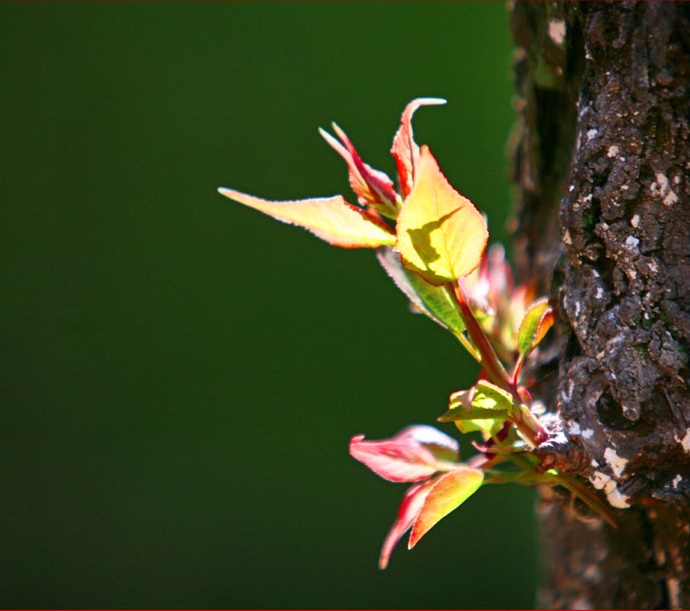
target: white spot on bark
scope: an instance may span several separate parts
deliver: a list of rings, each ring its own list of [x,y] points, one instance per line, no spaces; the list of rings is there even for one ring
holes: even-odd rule
[[[677,490],[678,486],[683,479],[683,477],[679,474],[677,474],[672,481],[672,485],[675,490],[676,488]]]
[[[573,192],[575,188],[575,186],[574,185],[570,185],[569,188],[569,192]]]
[[[678,197],[674,191],[670,190],[666,196],[664,196],[663,201],[662,199],[664,205],[669,206],[673,205],[679,201]]]
[[[629,497],[623,495],[615,486],[610,492],[606,492],[607,499],[612,506],[621,509],[630,507]]]
[[[597,299],[601,299],[603,297],[604,293],[603,289],[601,286],[597,286],[595,294],[595,298]]]
[[[572,435],[578,435],[581,433],[581,429],[578,422],[571,422],[569,425],[569,433]]]
[[[603,490],[609,503],[614,507],[621,508],[626,508],[630,506],[628,497],[624,495],[618,490],[616,482],[609,476],[599,471],[595,471],[590,477],[590,481],[595,488],[599,490]]]
[[[626,247],[630,249],[631,250],[635,250],[639,244],[639,239],[638,239],[633,236],[628,236],[625,242]]]
[[[588,140],[590,140],[596,136],[597,136],[598,132],[599,131],[595,129],[591,129],[587,131],[587,136]]]
[[[593,437],[594,433],[595,432],[591,429],[584,429],[582,432],[582,437],[586,439],[589,439]],[[597,465],[594,466],[598,466],[598,463]]]
[[[548,25],[548,32],[549,36],[553,42],[557,45],[562,45],[565,39],[566,29],[566,24],[564,20],[557,20],[551,20]]]
[[[629,190],[629,186],[626,184],[624,184],[620,186],[621,190],[625,191]],[[620,159],[623,161],[625,161],[625,159],[623,158]]]
[[[571,245],[572,243],[572,239],[570,235],[569,230],[566,229],[564,232],[563,238],[563,242],[568,245]]]
[[[616,156],[619,152],[619,149],[617,145],[611,145],[608,150],[607,152],[607,156],[608,158],[612,158]]]
[[[616,478],[620,478],[629,460],[619,456],[613,448],[606,448],[604,452],[604,457],[606,461],[610,467]]]
[[[639,214],[635,214],[631,219],[630,223],[632,226],[632,227],[636,228],[639,226],[640,218]]]
[[[690,428],[687,428],[684,436],[680,442],[685,453],[690,453]]]

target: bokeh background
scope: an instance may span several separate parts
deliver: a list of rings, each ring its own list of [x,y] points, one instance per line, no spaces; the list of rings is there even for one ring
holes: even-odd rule
[[[35,607],[514,608],[532,606],[537,572],[531,491],[512,487],[487,488],[436,527],[412,553],[399,546],[386,573],[376,569],[377,554],[405,487],[380,480],[346,454],[351,434],[385,437],[414,422],[434,424],[451,392],[472,382],[477,370],[450,335],[408,310],[405,299],[387,279],[370,252],[333,249],[300,229],[288,227],[218,196],[216,186],[229,186],[274,199],[349,193],[344,163],[319,137],[316,128],[337,120],[372,166],[394,173],[389,147],[404,105],[415,96],[445,96],[448,106],[421,109],[414,121],[418,141],[429,143],[451,182],[489,215],[492,240],[505,240],[510,201],[505,148],[512,120],[509,22],[503,3],[282,3],[8,4],[0,5],[0,404],[0,530],[0,607]]]

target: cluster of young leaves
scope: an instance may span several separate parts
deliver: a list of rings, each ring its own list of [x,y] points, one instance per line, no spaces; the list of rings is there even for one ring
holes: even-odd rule
[[[412,548],[437,523],[487,483],[513,482],[565,486],[606,518],[607,511],[597,498],[563,473],[541,469],[532,450],[549,436],[536,415],[523,373],[523,365],[532,356],[554,322],[554,309],[547,298],[537,298],[531,285],[516,286],[500,245],[487,249],[488,232],[485,220],[474,204],[451,186],[428,147],[415,143],[411,117],[422,106],[445,104],[445,99],[421,98],[411,101],[404,110],[391,150],[397,170],[397,190],[389,176],[363,162],[347,135],[333,123],[334,136],[320,129],[325,141],[347,162],[350,184],[358,199],[355,206],[339,196],[288,201],[269,201],[228,188],[219,188],[221,194],[284,222],[301,226],[333,245],[346,248],[373,248],[384,269],[409,300],[415,311],[421,312],[452,333],[481,365],[477,383],[450,395],[448,408],[438,421],[454,423],[461,433],[478,433],[483,441],[472,444],[480,452],[465,462],[460,462],[458,441],[430,426],[410,426],[391,438],[372,442],[361,435],[351,438],[350,454],[386,480],[413,484],[405,494],[396,519],[385,540],[378,565],[385,569],[395,544],[410,530],[408,548]]]

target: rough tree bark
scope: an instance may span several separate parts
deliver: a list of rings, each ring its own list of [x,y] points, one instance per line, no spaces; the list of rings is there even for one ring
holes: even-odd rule
[[[541,398],[556,409],[554,439],[539,449],[545,465],[556,466],[588,479],[615,508],[616,529],[559,495],[544,490],[538,512],[542,528],[544,581],[538,604],[553,608],[688,608],[690,602],[690,294],[690,4],[657,2],[516,3],[511,6],[511,25],[516,45],[517,125],[513,141],[513,163],[517,202],[515,232],[520,275],[537,277],[559,302],[561,326],[537,375],[543,379]]]

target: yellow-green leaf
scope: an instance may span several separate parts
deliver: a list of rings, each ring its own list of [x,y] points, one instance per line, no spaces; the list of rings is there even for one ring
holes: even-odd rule
[[[220,188],[219,192],[230,199],[255,209],[285,223],[301,226],[332,245],[347,248],[358,248],[363,247],[374,248],[385,245],[392,245],[395,241],[395,236],[391,229],[381,220],[371,216],[361,209],[350,204],[341,196],[288,201],[270,201],[227,188]]]
[[[459,506],[480,488],[484,478],[483,470],[466,467],[460,467],[437,478],[433,486],[424,500],[424,503],[413,525],[407,549],[412,549],[427,532],[443,518]]]
[[[520,354],[524,357],[536,347],[541,341],[554,323],[555,318],[552,306],[550,306],[548,298],[543,298],[536,301],[530,305],[522,319],[518,332],[518,349]]]
[[[396,249],[401,255],[404,265],[421,276],[429,283],[439,286],[458,279],[472,272],[479,264],[487,243],[488,235],[485,220],[469,199],[459,194],[448,182],[427,146],[422,146],[413,190],[404,202],[398,220]]]

